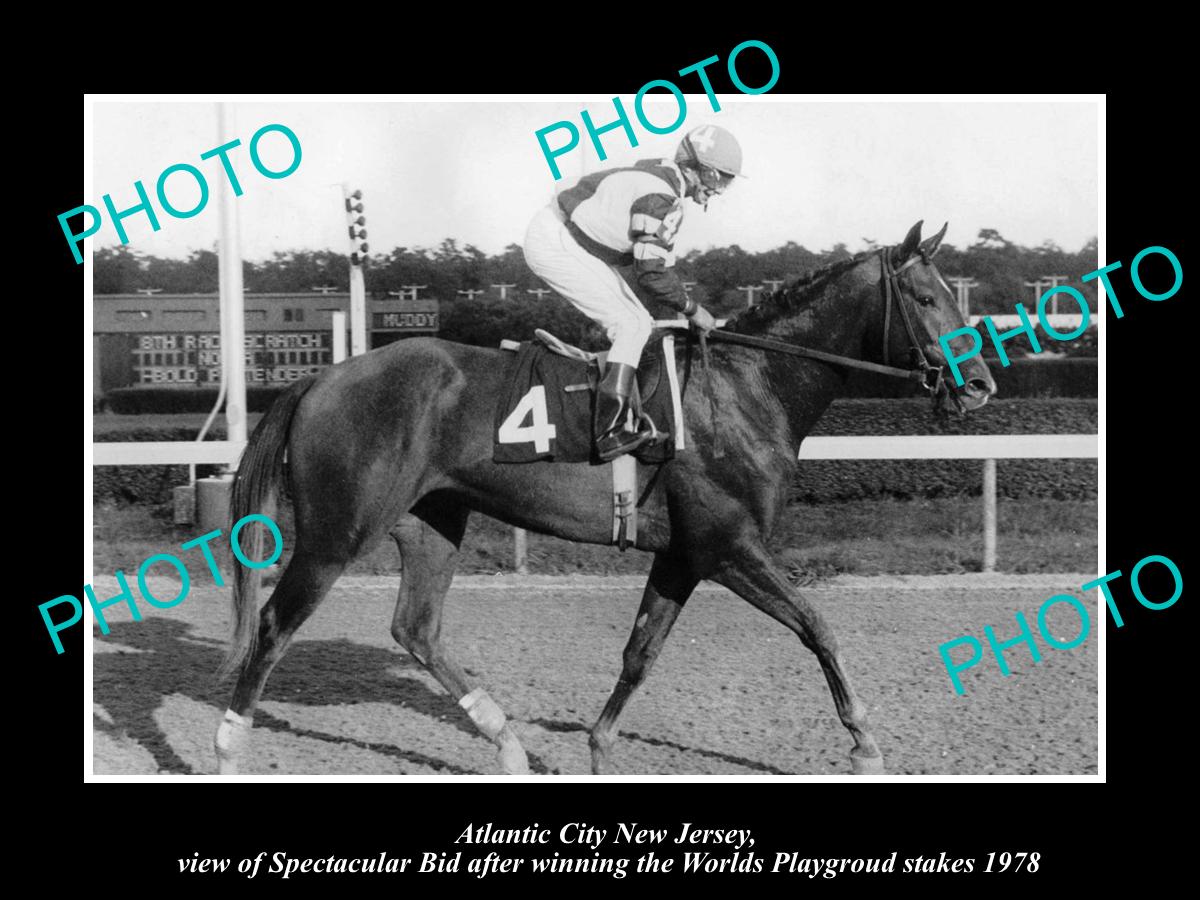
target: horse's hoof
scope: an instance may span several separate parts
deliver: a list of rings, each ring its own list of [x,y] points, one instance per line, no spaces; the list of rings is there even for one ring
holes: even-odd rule
[[[237,757],[222,746],[218,740],[214,740],[214,749],[218,764],[218,775],[238,775],[238,764]]]
[[[251,725],[251,718],[238,715],[229,709],[218,728],[214,737],[213,747],[218,761],[218,774],[223,775],[238,775],[238,759],[247,742]]]
[[[886,774],[883,763],[882,756],[868,757],[862,757],[851,754],[852,767],[854,775],[878,776]]]
[[[589,734],[589,745],[591,752],[592,767],[591,768],[592,774],[597,776],[617,774],[612,764],[611,753],[614,742],[610,732],[599,732],[594,731]]]
[[[498,754],[499,763],[504,774],[511,775],[530,775],[530,771],[526,754],[520,743],[511,733],[502,736]]]

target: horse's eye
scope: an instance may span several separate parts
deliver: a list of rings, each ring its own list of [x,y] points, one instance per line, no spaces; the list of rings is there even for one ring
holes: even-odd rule
[[[919,295],[916,299],[919,304],[923,306],[930,306],[934,304],[934,297],[927,295]]]

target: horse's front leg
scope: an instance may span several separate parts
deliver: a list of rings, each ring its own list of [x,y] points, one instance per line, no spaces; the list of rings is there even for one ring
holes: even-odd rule
[[[856,741],[850,757],[855,774],[882,774],[884,770],[881,753],[869,729],[866,706],[857,696],[846,673],[835,636],[824,618],[803,595],[790,585],[758,540],[740,543],[731,560],[711,579],[725,586],[796,633],[804,645],[817,656],[831,690],[840,719]]]
[[[611,774],[611,748],[614,742],[616,721],[635,690],[642,684],[659,653],[675,621],[698,582],[684,561],[659,553],[655,558],[633,628],[624,651],[621,675],[601,715],[590,733],[593,774]]]

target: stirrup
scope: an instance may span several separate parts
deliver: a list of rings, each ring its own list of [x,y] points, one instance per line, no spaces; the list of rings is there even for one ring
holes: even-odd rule
[[[596,440],[596,449],[598,457],[603,461],[609,461],[637,449],[654,437],[654,433],[649,431],[634,431],[622,430],[603,435]],[[613,446],[612,441],[618,441]]]

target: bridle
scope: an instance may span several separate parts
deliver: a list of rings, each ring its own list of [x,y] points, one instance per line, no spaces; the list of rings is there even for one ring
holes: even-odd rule
[[[910,357],[913,367],[904,377],[911,377],[915,374],[922,386],[930,393],[937,393],[942,386],[943,368],[931,364],[917,339],[910,315],[901,293],[898,278],[901,273],[919,261],[930,263],[930,255],[922,248],[917,255],[912,257],[898,268],[894,268],[891,261],[891,247],[880,250],[880,259],[883,275],[881,283],[883,289],[885,310],[882,337],[882,353],[885,365],[890,362],[890,337],[893,296],[899,297],[894,303],[900,313],[910,345]]]
[[[900,274],[919,261],[929,263],[931,255],[923,249],[897,269],[891,262],[891,253],[894,247],[884,247],[879,252],[882,273],[881,284],[884,306],[884,320],[882,338],[883,365],[788,343],[774,339],[717,330],[713,330],[707,335],[709,339],[819,360],[828,363],[914,381],[935,396],[944,389],[942,368],[930,363],[916,337],[909,312],[904,302],[898,279]],[[905,369],[890,365],[890,352],[889,347],[893,304],[898,308],[909,340],[912,367]],[[705,337],[701,336],[701,343],[704,350]]]

